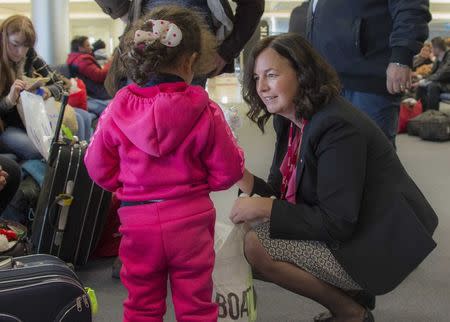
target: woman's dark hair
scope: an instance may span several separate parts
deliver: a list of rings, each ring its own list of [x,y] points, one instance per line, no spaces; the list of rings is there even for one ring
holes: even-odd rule
[[[198,52],[198,56],[194,64],[193,68],[195,75],[206,75],[214,69],[215,65],[215,51],[217,47],[215,38],[210,32],[208,27],[204,22],[201,16],[195,12],[186,8],[174,5],[156,7],[142,18],[138,20],[126,34],[124,40],[123,50],[121,57],[127,72],[127,76],[140,85],[146,84],[152,74],[157,74],[164,70],[173,66],[185,55],[191,55]],[[152,31],[152,24],[148,19],[157,20],[166,20],[178,26],[182,33],[182,39],[179,45],[175,47],[169,47],[162,44],[157,40],[150,44],[135,44],[134,39],[136,30]]]
[[[294,33],[288,33],[280,35],[267,37],[261,40],[257,43],[250,55],[246,63],[244,74],[242,94],[245,102],[251,107],[247,115],[264,133],[264,127],[270,116],[270,114],[257,92],[256,83],[254,79],[254,71],[256,59],[265,49],[270,48],[274,50],[281,56],[287,59],[297,74],[299,86],[297,94],[294,100],[297,119],[309,119],[323,106],[333,98],[340,94],[341,87],[340,82],[336,72],[312,47],[302,36]]]
[[[77,36],[73,38],[71,42],[71,52],[77,52],[79,51],[79,47],[82,47],[85,41],[88,40],[88,37],[84,36]]]

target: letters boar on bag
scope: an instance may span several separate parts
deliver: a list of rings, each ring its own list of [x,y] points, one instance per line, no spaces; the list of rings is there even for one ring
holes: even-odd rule
[[[223,322],[230,322],[234,321],[243,322],[252,322],[256,321],[256,296],[253,286],[253,282],[251,269],[244,256],[243,249],[244,232],[242,225],[233,225],[221,223],[216,223],[215,234],[215,250],[216,254],[215,267],[213,273],[214,289],[213,298],[219,307],[219,316],[218,321]]]
[[[232,292],[225,294],[215,293],[215,301],[219,307],[219,312],[218,316],[220,321],[227,321],[227,319],[234,321],[256,321],[250,318],[252,311],[256,312],[256,294],[253,287],[250,286],[239,295]],[[250,297],[252,300],[248,301]]]

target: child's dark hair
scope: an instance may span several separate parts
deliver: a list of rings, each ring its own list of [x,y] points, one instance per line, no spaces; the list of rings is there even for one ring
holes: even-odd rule
[[[103,40],[99,39],[92,44],[92,49],[94,52],[99,49],[104,49],[106,48],[106,44]]]
[[[127,76],[140,85],[146,84],[152,74],[157,74],[166,69],[176,65],[178,60],[185,55],[191,55],[198,52],[198,56],[194,64],[193,69],[196,76],[201,75],[206,75],[215,68],[215,54],[217,46],[215,38],[210,31],[200,15],[193,11],[179,6],[171,5],[157,7],[133,24],[132,28],[126,33],[124,41],[124,50],[121,56],[127,72]],[[152,24],[149,19],[156,20],[166,20],[178,26],[182,33],[182,40],[176,47],[169,47],[157,40],[150,44],[136,44],[134,39],[136,30],[152,31]]]

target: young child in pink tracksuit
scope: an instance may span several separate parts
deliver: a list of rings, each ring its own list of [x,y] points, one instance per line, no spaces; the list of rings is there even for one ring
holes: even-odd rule
[[[209,192],[227,189],[243,177],[244,165],[243,153],[237,145],[218,105],[211,101],[203,87],[189,85],[194,75],[205,74],[214,68],[214,39],[198,16],[189,10],[174,6],[163,6],[155,9],[137,23],[125,37],[125,51],[121,54],[130,77],[135,83],[120,90],[102,115],[85,157],[85,163],[91,178],[103,188],[116,193],[122,204],[119,210],[122,238],[119,254],[122,261],[121,280],[129,292],[124,304],[124,321],[162,321],[166,308],[167,280],[169,277],[177,321],[217,321],[218,308],[212,301],[212,272],[214,264],[214,237],[215,210]]]

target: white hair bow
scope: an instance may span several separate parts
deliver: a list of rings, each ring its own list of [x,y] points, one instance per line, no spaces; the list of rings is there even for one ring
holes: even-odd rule
[[[134,40],[135,44],[145,43],[146,44],[151,44],[158,40],[164,45],[170,47],[175,47],[181,42],[182,38],[182,33],[178,26],[168,21],[164,20],[155,20],[151,19],[146,21],[146,23],[152,23],[152,31],[137,30],[135,33]]]

